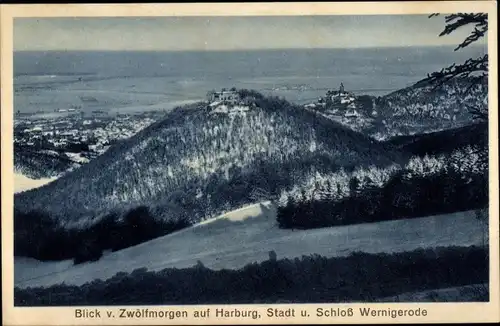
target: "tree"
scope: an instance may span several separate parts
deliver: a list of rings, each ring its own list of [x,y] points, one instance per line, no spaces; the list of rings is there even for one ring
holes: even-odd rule
[[[488,208],[483,208],[475,211],[475,216],[477,220],[481,223],[482,229],[482,246],[485,247],[487,246],[487,239],[489,228],[489,221]]]
[[[95,240],[91,239],[84,239],[80,245],[77,250],[73,261],[74,265],[80,264],[89,261],[96,261],[101,258],[103,254],[103,250]]]
[[[436,88],[453,80],[465,80],[469,81],[470,85],[467,90],[468,93],[473,86],[488,79],[488,53],[478,58],[470,58],[461,64],[454,64],[439,71],[427,75],[427,77],[417,83],[417,85],[434,85]],[[445,16],[445,28],[439,35],[440,37],[451,34],[458,29],[467,26],[473,26],[473,29],[468,37],[455,48],[454,51],[461,50],[485,37],[488,30],[488,15],[485,13],[458,13]],[[487,120],[488,116],[488,109],[486,104],[480,107],[472,107],[467,105],[469,110],[477,120]],[[429,18],[438,16],[441,14],[432,14]]]
[[[360,184],[359,180],[355,177],[352,177],[349,181],[349,196],[352,197],[357,197],[359,193],[360,189]]]

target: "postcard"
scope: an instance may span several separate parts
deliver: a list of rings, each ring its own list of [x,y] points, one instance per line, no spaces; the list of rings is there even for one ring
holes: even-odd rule
[[[476,322],[499,321],[498,123],[497,18],[495,1],[428,1],[422,2],[117,4],[1,5],[2,224],[3,314],[6,325],[316,324]]]

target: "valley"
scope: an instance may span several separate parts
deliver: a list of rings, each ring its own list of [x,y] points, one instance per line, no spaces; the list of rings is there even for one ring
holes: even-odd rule
[[[130,114],[112,114],[102,111],[95,111],[90,117],[81,112],[73,110],[69,112],[58,112],[41,116],[34,114],[16,114],[14,124],[14,166],[17,173],[22,174],[29,178],[37,179],[42,178],[57,178],[68,172],[77,168],[104,153],[112,144],[130,137],[156,120],[164,116],[165,111],[158,111]]]
[[[29,190],[40,187],[53,181],[56,179],[55,177],[51,178],[32,179],[22,174],[16,174],[18,173],[14,174],[14,193],[16,193]]]

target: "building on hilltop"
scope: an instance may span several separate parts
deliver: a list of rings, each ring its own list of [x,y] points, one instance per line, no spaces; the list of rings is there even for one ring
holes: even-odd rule
[[[337,104],[349,104],[353,102],[354,100],[354,96],[353,94],[346,91],[344,86],[341,82],[339,89],[336,91],[331,90],[327,91],[326,96],[326,102],[332,104],[330,103]]]
[[[238,95],[237,91],[233,89],[228,91],[228,90],[223,89],[222,91],[218,92],[214,91],[210,92],[207,94],[207,98],[209,102],[223,102],[229,104],[234,104],[238,103],[241,99],[239,93]]]

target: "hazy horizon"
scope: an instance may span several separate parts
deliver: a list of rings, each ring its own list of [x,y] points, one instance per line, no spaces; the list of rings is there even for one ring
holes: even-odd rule
[[[342,49],[429,46],[455,46],[462,42],[472,30],[468,28],[462,28],[449,35],[438,37],[445,25],[444,17],[428,18],[428,15],[341,15],[337,16],[244,16],[214,17],[89,17],[19,18],[14,19],[14,51],[209,51],[232,51],[298,49]],[[484,39],[478,44],[484,44]]]
[[[456,46],[448,44],[444,44],[442,45],[418,45],[396,46],[398,45],[390,46],[377,46],[357,48],[329,48],[325,47],[311,48],[275,48],[253,49],[231,49],[209,50],[202,49],[184,50],[169,50],[165,49],[149,50],[126,49],[114,50],[116,49],[100,50],[87,50],[83,49],[73,50],[56,49],[42,50],[14,50],[14,52],[66,52],[239,52],[280,51],[302,51],[333,50],[374,50],[410,48],[448,48],[453,50]],[[486,48],[487,44],[471,44],[466,48]]]

